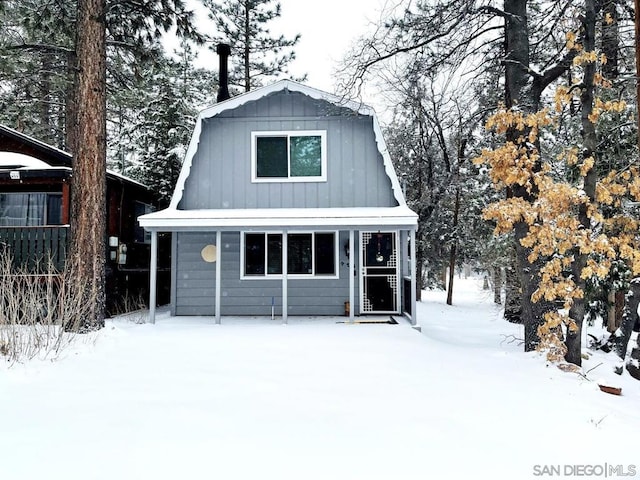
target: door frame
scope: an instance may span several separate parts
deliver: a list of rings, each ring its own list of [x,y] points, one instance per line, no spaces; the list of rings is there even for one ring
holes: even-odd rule
[[[360,287],[359,290],[359,315],[399,314],[401,311],[401,295],[400,274],[401,260],[399,257],[401,253],[399,246],[400,236],[398,230],[361,230],[359,233],[359,270],[358,279]],[[388,234],[392,234],[394,239],[394,244],[395,266],[386,268],[395,268],[395,293],[394,298],[395,306],[395,310],[365,310],[366,303],[365,294],[367,277],[377,275],[367,275],[366,267],[365,248],[365,242],[364,237],[368,234],[374,235],[379,233]],[[381,276],[389,276],[387,275],[378,275]]]

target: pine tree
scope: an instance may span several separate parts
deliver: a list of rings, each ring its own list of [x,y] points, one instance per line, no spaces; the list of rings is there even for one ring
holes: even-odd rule
[[[204,5],[209,9],[209,16],[214,22],[219,33],[214,43],[221,42],[231,45],[231,60],[234,68],[230,69],[230,84],[243,91],[248,91],[263,84],[269,79],[287,72],[287,65],[296,58],[293,49],[300,39],[300,34],[289,40],[282,35],[273,37],[267,24],[281,16],[281,7],[279,2],[272,0],[232,0],[222,2],[218,0],[203,0]]]
[[[130,105],[132,118],[128,125],[120,130],[121,149],[126,157],[127,168],[124,173],[140,180],[159,194],[161,198],[161,207],[166,206],[170,200],[193,129],[198,106],[211,103],[212,99],[205,94],[212,92],[211,86],[215,83],[212,73],[193,67],[194,53],[187,44],[183,43],[176,59],[165,58],[148,64],[144,68],[143,74],[145,85],[144,95],[138,95],[137,102]]]
[[[106,189],[106,31],[104,19],[105,0],[78,0],[78,21],[76,46],[78,70],[77,79],[77,93],[75,101],[77,107],[76,142],[74,146],[71,215],[71,240],[67,263],[68,276],[65,282],[68,289],[87,306],[86,317],[65,327],[74,330],[85,331],[100,328],[104,325],[105,307],[105,285]]]
[[[105,293],[106,175],[106,99],[107,21],[105,0],[79,0],[76,49],[77,73],[75,102],[76,114],[74,154],[71,212],[72,229],[70,249],[67,259],[67,287],[89,307],[85,319],[65,327],[83,331],[102,327],[104,322]],[[129,26],[137,27],[128,33],[133,41],[154,38],[177,22],[179,32],[191,27],[180,22],[185,18],[178,11],[165,11],[168,6],[183,7],[181,0],[163,0],[156,2],[147,2],[144,16],[130,15]],[[122,1],[113,5],[117,7],[127,6],[137,12],[141,11],[139,3]]]
[[[74,74],[75,1],[65,0],[54,2],[43,2],[34,0],[10,1],[3,2],[3,7],[0,11],[0,23],[3,27],[0,32],[0,83],[3,87],[0,91],[0,121],[60,148],[68,149],[67,134],[71,126],[70,103]]]

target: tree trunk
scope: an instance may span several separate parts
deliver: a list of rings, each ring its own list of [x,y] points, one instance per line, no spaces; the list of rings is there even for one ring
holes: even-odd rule
[[[640,80],[640,0],[634,0],[634,5],[635,13],[634,18],[635,48],[636,78]],[[640,112],[640,81],[636,80],[636,112]],[[640,132],[640,114],[636,114],[636,121],[637,131]],[[637,137],[638,145],[640,149],[640,133]]]
[[[589,118],[593,110],[594,98],[594,82],[596,70],[596,62],[588,62],[583,65],[584,73],[583,86],[581,90],[581,118],[583,142],[583,159],[593,157],[597,164],[596,151],[598,142],[595,125]],[[565,360],[570,363],[580,366],[582,358],[581,354],[582,328],[585,311],[585,303],[584,298],[575,298],[569,314],[573,324],[567,331],[565,342],[567,349]],[[585,0],[585,9],[583,21],[584,38],[583,43],[584,50],[590,52],[595,50],[595,29],[596,19],[595,0]],[[580,248],[575,248],[575,259],[572,266],[572,271],[576,287],[585,292],[586,281],[580,276],[586,264],[588,255],[580,252]],[[597,171],[595,166],[585,176],[583,189],[590,202],[595,202],[595,195],[597,179]],[[578,219],[582,227],[586,230],[590,229],[589,205],[581,204],[578,209]]]
[[[607,299],[608,306],[607,313],[607,329],[609,333],[613,333],[617,329],[616,324],[616,291],[612,289],[608,292]]]
[[[623,316],[620,328],[615,331],[610,337],[608,342],[612,349],[620,358],[624,360],[626,356],[629,341],[635,325],[638,320],[638,307],[640,304],[640,279],[634,279],[630,286],[630,290],[627,296],[623,312]]]
[[[69,329],[84,331],[100,328],[104,325],[105,307],[105,258],[106,218],[106,51],[104,13],[106,0],[79,0],[78,4],[77,57],[78,61],[76,134],[73,162],[71,233],[70,251],[67,260],[70,274],[67,286],[87,309],[86,314],[73,325],[64,325]]]
[[[249,92],[251,88],[250,67],[251,37],[250,20],[251,2],[245,0],[244,5],[244,12],[245,16],[244,21],[245,22],[244,29],[244,45],[243,60],[244,70],[245,92]]]
[[[446,301],[447,305],[452,305],[452,301],[454,278],[455,274],[456,254],[456,243],[454,242],[451,247],[450,253],[449,264],[449,276],[447,288],[447,299]]]
[[[39,121],[42,129],[40,133],[39,138],[48,143],[54,145],[60,145],[51,128],[54,124],[51,114],[52,92],[52,83],[51,79],[52,65],[50,54],[47,52],[43,52],[42,57],[42,62],[40,78],[40,95]]]
[[[453,286],[453,282],[455,271],[456,259],[457,253],[459,212],[460,210],[460,198],[461,194],[460,189],[460,167],[464,160],[467,141],[465,138],[461,138],[458,146],[455,182],[455,197],[452,230],[454,238],[453,242],[451,246],[449,262],[449,281],[447,299],[447,304],[452,306]]]
[[[441,278],[442,284],[444,289],[447,289],[447,283],[448,285],[447,278],[447,273],[448,271],[447,264],[443,262],[443,264],[441,272]]]
[[[514,249],[509,258],[510,262],[505,269],[505,303],[504,318],[511,323],[522,324],[522,293],[516,266],[515,249]]]
[[[457,248],[457,238],[455,238],[451,246],[449,261],[449,278],[446,305],[452,305],[453,288],[455,271]],[[457,235],[458,218],[459,214],[460,198],[460,192],[458,187],[456,193],[453,216],[453,226],[454,236]]]
[[[504,0],[504,9],[506,14],[505,23],[505,100],[507,108],[516,107],[526,113],[530,112],[534,109],[530,90],[525,89],[530,79],[528,70],[529,60],[529,37],[527,9],[527,0]],[[532,303],[531,297],[537,288],[539,267],[528,262],[528,250],[519,243],[528,233],[528,225],[523,222],[519,222],[514,225],[516,260],[516,266],[521,287],[521,318],[525,328],[524,351],[535,350],[539,343],[538,327],[542,324],[542,316],[538,314],[539,307]],[[524,187],[511,188],[507,195],[522,198],[529,202],[533,200],[535,194]],[[507,140],[516,143],[518,138],[527,132],[512,130],[507,133]]]
[[[421,294],[424,287],[423,282],[423,268],[424,270],[423,262],[419,261],[421,262],[416,262],[416,301],[420,302],[422,299]]]
[[[77,58],[75,52],[67,54],[67,76],[68,84],[66,85],[65,96],[65,149],[71,153],[75,152],[77,134],[76,129],[77,123],[76,119],[77,115],[76,103],[77,81]]]
[[[527,0],[504,0],[505,22],[505,102],[507,108],[517,108],[525,114],[536,112],[539,107],[540,97],[544,89],[564,72],[568,64],[566,59],[555,68],[548,70],[548,74],[531,78],[531,73],[529,69],[530,55],[527,7]],[[531,250],[522,246],[521,242],[529,232],[528,225],[522,221],[514,224],[514,230],[516,257],[516,267],[522,294],[521,301],[521,320],[525,327],[524,336],[524,351],[536,350],[540,342],[538,329],[544,322],[544,314],[556,309],[555,304],[542,300],[535,303],[530,299],[540,283],[539,271],[545,265],[544,258],[530,264],[528,257]],[[508,197],[520,198],[529,203],[535,202],[537,195],[535,185],[515,185],[506,192]],[[514,129],[507,131],[506,140],[518,145],[518,139],[527,137],[528,131]],[[536,140],[536,145],[522,144],[533,153],[540,148]],[[536,172],[542,170],[539,158],[532,170]]]
[[[640,367],[637,366],[640,364],[640,335],[638,335],[636,345],[632,350],[630,355],[630,359],[626,366],[627,370],[631,376],[637,380],[640,380]]]
[[[500,305],[501,303],[502,278],[502,272],[500,266],[494,266],[492,270],[493,270],[493,281],[494,299],[494,303]]]

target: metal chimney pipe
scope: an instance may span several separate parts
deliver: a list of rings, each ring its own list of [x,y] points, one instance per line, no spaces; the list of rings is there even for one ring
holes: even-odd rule
[[[228,86],[228,58],[231,52],[230,45],[221,43],[216,46],[216,51],[219,56],[219,87],[217,95],[217,102],[221,102],[230,98]]]

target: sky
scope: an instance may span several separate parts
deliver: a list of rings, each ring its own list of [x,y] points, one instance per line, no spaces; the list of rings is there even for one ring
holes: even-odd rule
[[[306,82],[309,86],[333,93],[335,83],[333,75],[337,64],[348,51],[357,38],[371,31],[375,24],[379,22],[382,0],[325,0],[321,2],[322,8],[314,9],[312,15],[308,15],[314,6],[313,2],[297,0],[281,0],[282,10],[281,22],[283,26],[283,32],[292,34],[301,33],[301,39],[296,49],[296,59],[291,71],[297,75],[307,73],[308,77]]]
[[[381,20],[381,13],[387,7],[402,3],[402,0],[324,0],[320,2],[312,2],[308,0],[281,0],[281,17],[271,23],[270,27],[274,34],[282,34],[291,39],[296,33],[301,33],[301,39],[295,48],[296,58],[289,67],[291,75],[297,77],[307,74],[305,85],[332,93],[335,93],[335,82],[333,74],[340,60],[349,50],[355,40],[373,29]],[[200,56],[200,66],[217,69],[217,59],[213,53],[205,53]],[[204,32],[210,24],[205,11],[196,9],[196,22]],[[197,4],[192,0],[192,7]]]

